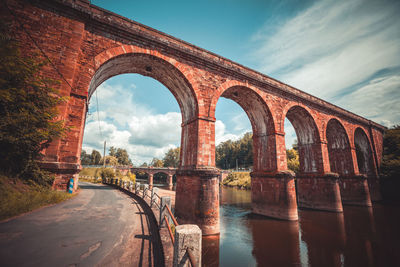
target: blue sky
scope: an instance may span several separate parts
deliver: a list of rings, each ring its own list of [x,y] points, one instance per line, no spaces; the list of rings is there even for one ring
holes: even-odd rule
[[[94,0],[93,4],[154,28],[242,64],[386,126],[400,123],[400,9],[400,1],[363,1],[359,0],[345,1],[259,1],[255,0],[161,1],[120,1]],[[109,145],[126,148],[136,165],[155,157],[162,158],[167,150],[180,145],[180,112],[178,104],[168,89],[155,80],[135,74],[126,74],[109,79],[97,88],[98,107],[95,93],[90,102],[90,114],[86,122],[83,148],[90,152],[93,148],[102,151],[102,144],[105,139]],[[217,104],[216,143],[229,139],[236,139],[251,129],[249,121],[242,109],[233,101],[221,98]],[[291,126],[288,122],[285,126],[287,145],[291,145],[296,136]]]

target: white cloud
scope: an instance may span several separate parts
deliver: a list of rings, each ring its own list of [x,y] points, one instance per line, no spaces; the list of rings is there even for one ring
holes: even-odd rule
[[[220,120],[216,120],[215,125],[215,142],[216,146],[220,144],[222,142],[224,142],[230,139],[231,140],[237,140],[245,133],[240,134],[226,133],[226,128],[225,124],[221,121]]]
[[[261,59],[259,66],[260,70],[300,89],[327,100],[331,100],[336,96],[354,90],[358,84],[368,81],[382,70],[399,67],[400,63],[400,15],[400,2],[374,1],[341,1],[328,0],[316,2],[310,7],[276,27],[270,27],[275,21],[267,21],[266,25],[252,37],[259,46],[254,55],[257,60]],[[383,122],[384,118],[399,122],[400,118],[397,113],[394,117],[385,106],[391,106],[392,102],[400,100],[398,94],[392,95],[385,93],[396,89],[385,77],[386,82],[375,82],[358,92],[372,92],[371,86],[376,83],[374,95],[379,95],[380,103],[372,108],[375,112],[365,111],[362,107],[370,107],[371,99],[360,94],[356,98],[352,98],[351,102],[343,100],[339,101],[345,107],[370,118],[376,118]]]

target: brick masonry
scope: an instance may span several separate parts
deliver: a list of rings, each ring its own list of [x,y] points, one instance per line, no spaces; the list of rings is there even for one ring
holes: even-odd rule
[[[263,214],[290,219],[297,219],[296,197],[293,178],[281,178],[281,173],[287,170],[286,161],[284,121],[287,117],[295,128],[299,143],[301,177],[308,177],[309,181],[303,180],[301,189],[316,195],[308,205],[322,207],[331,201],[330,207],[338,207],[340,200],[336,185],[323,180],[327,173],[336,172],[339,176],[339,181],[346,179],[346,197],[352,198],[348,185],[353,181],[358,193],[362,187],[357,179],[361,173],[367,175],[368,187],[363,194],[369,194],[372,200],[380,199],[378,173],[382,152],[382,138],[384,127],[274,79],[193,45],[95,6],[84,0],[44,0],[40,1],[8,0],[2,2],[0,14],[3,21],[8,21],[15,36],[20,42],[24,53],[29,54],[41,48],[56,67],[50,64],[43,69],[43,75],[62,81],[58,86],[62,96],[69,96],[69,101],[59,106],[60,117],[71,130],[66,137],[55,141],[46,150],[43,165],[56,174],[54,189],[66,189],[68,178],[77,177],[80,167],[79,161],[88,101],[99,84],[113,76],[124,73],[136,73],[154,78],[166,86],[176,98],[182,113],[181,162],[180,172],[177,176],[177,212],[185,221],[198,223],[206,233],[218,233],[218,183],[215,176],[206,176],[215,171],[215,108],[220,96],[236,101],[245,111],[251,122],[253,130],[254,161],[253,188],[254,211]],[[332,198],[319,198],[325,193]],[[318,182],[321,186],[308,187]]]

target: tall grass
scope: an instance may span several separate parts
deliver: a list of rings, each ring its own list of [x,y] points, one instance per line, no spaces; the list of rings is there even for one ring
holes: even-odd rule
[[[68,194],[67,192],[54,191],[49,188],[32,184],[27,184],[17,179],[11,179],[4,176],[0,176],[0,221],[38,208],[44,206],[57,203],[63,201],[72,197],[72,194]]]
[[[250,173],[248,172],[232,172],[228,174],[228,175],[222,182],[223,185],[231,186],[232,187],[236,187],[244,189],[251,189],[251,180]]]

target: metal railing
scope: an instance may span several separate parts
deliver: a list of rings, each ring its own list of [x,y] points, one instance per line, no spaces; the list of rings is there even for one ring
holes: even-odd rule
[[[162,228],[166,226],[168,230],[171,242],[175,247],[175,242],[174,231],[170,225],[173,224],[175,230],[179,224],[173,213],[171,209],[171,198],[167,196],[163,197],[157,194],[158,188],[154,187],[150,189],[148,184],[143,184],[124,181],[120,179],[114,179],[107,178],[103,179],[103,183],[107,184],[116,185],[130,192],[134,193],[141,198],[147,203],[147,199],[149,201],[148,205],[153,209],[159,210],[160,215],[159,218],[159,227]],[[198,267],[199,265],[191,249],[186,248],[187,256],[188,254],[189,261],[192,267]],[[175,254],[175,248],[174,251]]]

